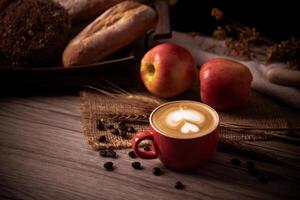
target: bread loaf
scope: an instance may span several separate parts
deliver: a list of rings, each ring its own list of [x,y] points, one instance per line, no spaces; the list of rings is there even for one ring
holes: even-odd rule
[[[56,2],[66,9],[71,19],[72,23],[76,23],[84,21],[88,19],[97,17],[106,10],[111,7],[124,0],[53,0]]]
[[[100,16],[89,25],[70,42],[63,53],[63,63],[65,67],[94,63],[104,58],[114,52],[129,44],[155,27],[156,23],[156,12],[151,7],[132,1],[125,1],[120,3],[109,9]]]
[[[266,75],[269,81],[276,84],[284,85],[289,86],[300,87],[300,71],[298,70],[294,70],[286,68],[271,68],[266,71]]]

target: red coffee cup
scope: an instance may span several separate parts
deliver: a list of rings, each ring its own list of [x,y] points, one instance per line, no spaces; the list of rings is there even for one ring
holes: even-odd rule
[[[205,164],[212,158],[217,146],[218,141],[219,125],[219,117],[216,111],[212,108],[205,104],[198,102],[193,102],[199,104],[200,104],[211,111],[214,116],[215,120],[214,126],[211,131],[206,133],[201,136],[189,138],[177,138],[169,135],[161,131],[153,125],[152,118],[154,113],[159,109],[170,103],[176,103],[182,101],[177,101],[173,102],[169,102],[158,107],[152,112],[149,119],[150,125],[148,130],[144,132],[136,134],[132,139],[132,147],[138,157],[145,159],[152,159],[159,158],[164,165],[168,168],[181,171],[186,170],[190,170],[195,169]],[[152,145],[152,150],[148,151],[143,151],[138,148],[140,143],[145,140],[150,140]]]

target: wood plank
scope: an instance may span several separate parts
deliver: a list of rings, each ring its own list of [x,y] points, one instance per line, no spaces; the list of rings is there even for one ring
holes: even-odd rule
[[[249,176],[244,164],[247,158],[239,157],[243,162],[243,167],[236,167],[230,164],[231,158],[237,156],[235,155],[218,152],[210,163],[197,171],[184,173],[175,172],[164,168],[159,160],[139,160],[144,166],[143,170],[134,170],[131,166],[132,159],[127,156],[128,149],[118,151],[119,158],[111,160],[115,163],[116,169],[112,172],[106,171],[102,168],[103,163],[111,159],[99,157],[98,153],[90,150],[83,140],[81,129],[78,97],[32,97],[28,98],[9,98],[0,100],[0,197],[8,199],[154,199],[234,199],[238,198],[245,199],[298,199],[300,188],[299,182],[300,178],[299,171],[263,162],[256,162],[257,166],[262,169],[277,173],[286,179],[261,185],[255,177]],[[273,143],[263,143],[257,143],[264,148],[270,148],[272,152],[290,153],[294,156],[298,155],[298,147]],[[152,167],[160,167],[166,173],[158,177],[152,175]],[[178,179],[188,186],[184,190],[176,190],[173,186]]]

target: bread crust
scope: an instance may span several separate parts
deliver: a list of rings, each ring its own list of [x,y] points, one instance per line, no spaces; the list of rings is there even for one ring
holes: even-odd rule
[[[63,54],[63,63],[65,67],[94,63],[99,61],[114,52],[126,46],[138,38],[145,34],[150,30],[155,28],[156,22],[156,12],[151,7],[132,1],[124,1],[109,9],[90,24],[69,43]]]
[[[77,23],[82,22],[89,19],[97,17],[106,10],[124,0],[53,0],[56,2],[66,9],[71,19],[72,23]]]

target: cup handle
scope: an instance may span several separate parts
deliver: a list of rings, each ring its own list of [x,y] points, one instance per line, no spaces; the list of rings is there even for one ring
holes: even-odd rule
[[[152,150],[148,151],[140,151],[138,147],[139,147],[140,142],[142,142],[144,140],[151,140],[152,143],[154,141],[154,137],[150,130],[144,132],[136,134],[132,139],[132,147],[137,156],[144,159],[154,159],[158,157],[158,155],[154,149],[153,143],[152,146]]]

